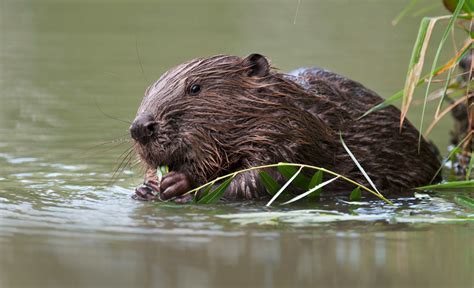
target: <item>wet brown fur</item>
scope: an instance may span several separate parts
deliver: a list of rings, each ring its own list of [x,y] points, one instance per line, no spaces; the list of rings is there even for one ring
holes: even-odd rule
[[[192,60],[168,71],[155,83],[148,88],[137,115],[150,115],[157,123],[157,132],[147,144],[135,143],[135,149],[149,168],[167,164],[171,170],[186,173],[194,187],[226,173],[260,165],[282,162],[303,163],[328,168],[367,185],[365,179],[344,150],[339,140],[339,130],[346,143],[383,194],[395,194],[420,185],[428,184],[435,174],[440,164],[434,147],[422,139],[419,154],[417,150],[418,132],[407,120],[400,133],[399,120],[400,111],[392,106],[357,120],[367,109],[383,100],[378,95],[358,83],[328,71],[314,68],[301,70],[292,76],[266,66],[266,58],[259,63],[248,58],[221,55]],[[230,199],[253,199],[267,196],[265,190],[258,181],[256,172],[248,172],[234,179],[225,196]],[[328,190],[350,192],[353,187],[342,181],[338,181]],[[188,88],[197,83],[203,87],[198,95],[190,95]]]

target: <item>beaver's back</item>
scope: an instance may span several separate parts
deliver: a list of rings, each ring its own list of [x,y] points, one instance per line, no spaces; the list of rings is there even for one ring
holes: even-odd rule
[[[435,176],[440,166],[438,151],[434,145],[421,138],[420,146],[418,151],[419,132],[408,120],[404,121],[403,130],[399,128],[400,111],[393,106],[377,111],[359,119],[360,116],[374,105],[384,100],[373,91],[354,81],[326,70],[314,68],[297,69],[290,74],[293,80],[315,96],[313,105],[301,104],[302,108],[310,112],[321,119],[338,134],[340,131],[346,143],[379,189],[388,193],[396,193],[419,186],[428,184],[432,179],[439,180],[440,176]],[[364,182],[365,180],[357,168],[347,156],[336,164],[336,170],[354,179]]]

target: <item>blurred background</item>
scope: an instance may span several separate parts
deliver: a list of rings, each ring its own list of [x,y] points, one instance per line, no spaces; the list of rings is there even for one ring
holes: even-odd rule
[[[189,59],[217,54],[232,54],[243,56],[253,53],[265,54],[282,72],[304,66],[323,67],[358,81],[387,98],[402,88],[421,16],[408,15],[395,28],[390,22],[408,4],[408,0],[301,0],[215,1],[75,0],[0,0],[0,287],[123,287],[160,285],[164,287],[220,287],[245,285],[251,287],[340,286],[407,287],[420,285],[426,287],[468,286],[473,284],[473,252],[464,250],[474,241],[472,225],[411,226],[377,223],[345,224],[337,223],[314,227],[242,227],[212,216],[219,213],[259,210],[260,206],[202,207],[169,207],[133,201],[130,197],[134,187],[141,182],[140,170],[127,168],[113,178],[113,174],[125,150],[130,146],[128,129],[146,88],[168,69]],[[430,137],[445,155],[450,121],[446,119]],[[408,117],[418,127],[420,108],[410,110]],[[432,15],[449,14],[438,0],[440,4],[426,14]],[[433,33],[435,41],[443,31],[442,26]],[[366,210],[377,215],[380,207],[376,206]],[[427,54],[433,56],[436,41]],[[441,63],[451,55],[443,55]]]

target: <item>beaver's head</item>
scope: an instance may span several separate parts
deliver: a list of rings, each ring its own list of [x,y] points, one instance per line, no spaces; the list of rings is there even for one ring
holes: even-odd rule
[[[309,122],[314,123],[312,117],[292,104],[292,95],[301,95],[306,93],[301,87],[273,70],[265,57],[257,54],[253,54],[245,58],[223,55],[189,61],[168,71],[155,83],[147,89],[143,100],[130,130],[135,143],[135,149],[143,160],[151,167],[166,165],[172,170],[185,172],[196,181],[201,182],[233,169],[241,167],[252,157],[272,158],[270,159],[257,159],[261,162],[283,161],[296,151],[295,145],[304,145],[307,138],[298,134],[306,134],[303,128]],[[315,137],[323,138],[325,128],[320,122]]]

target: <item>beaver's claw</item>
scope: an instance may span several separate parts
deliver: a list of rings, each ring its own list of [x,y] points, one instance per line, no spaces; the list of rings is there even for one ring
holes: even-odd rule
[[[171,172],[166,175],[163,178],[159,186],[156,180],[151,180],[147,181],[135,189],[135,194],[131,196],[134,199],[144,201],[149,201],[160,200],[164,201],[169,200],[173,200],[174,202],[182,204],[190,201],[194,197],[191,195],[182,195],[190,189],[190,182],[185,174],[178,172]]]
[[[149,183],[144,183],[135,189],[135,194],[131,196],[133,199],[145,201],[149,201],[156,200],[157,196],[156,191],[158,191],[158,186],[156,190],[154,186]]]

